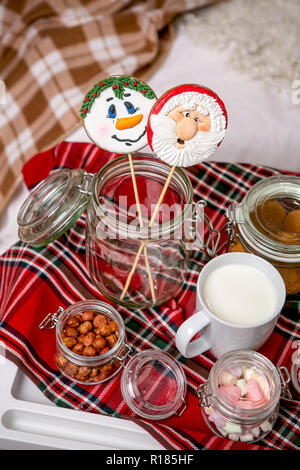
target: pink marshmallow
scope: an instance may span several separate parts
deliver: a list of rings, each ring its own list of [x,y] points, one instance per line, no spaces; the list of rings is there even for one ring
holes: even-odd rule
[[[262,404],[265,400],[265,396],[258,384],[255,380],[250,380],[250,381],[246,383],[247,395],[247,397],[250,401],[255,402],[262,402]]]
[[[214,412],[208,416],[208,420],[214,423],[216,427],[220,428],[224,427],[226,423],[225,422],[216,412]]]
[[[221,393],[226,396],[227,399],[231,402],[235,403],[239,400],[241,396],[241,392],[240,388],[234,385],[226,385],[219,387],[220,394]]]
[[[251,409],[255,408],[255,406],[253,402],[249,400],[239,400],[236,404],[236,406],[242,409]]]

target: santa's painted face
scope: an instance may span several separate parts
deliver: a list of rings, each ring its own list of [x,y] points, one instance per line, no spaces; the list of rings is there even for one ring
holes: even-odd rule
[[[147,145],[147,122],[150,111],[153,105],[156,101],[155,95],[151,98],[147,98],[143,93],[139,86],[140,91],[128,88],[121,82],[116,80],[114,85],[107,87],[98,94],[89,110],[84,117],[84,126],[88,135],[93,142],[100,147],[108,151],[118,153],[129,153],[137,151]],[[116,93],[117,87],[123,87],[121,93]],[[134,81],[131,83],[138,83]]]
[[[191,91],[187,91],[170,96],[169,100],[167,94],[163,96],[163,106],[160,107],[159,100],[152,111],[148,125],[152,131],[147,133],[152,137],[149,141],[151,147],[158,157],[172,166],[179,166],[186,167],[194,165],[208,158],[213,154],[225,135],[227,124],[224,112],[215,98],[203,92]]]
[[[166,116],[172,119],[176,122],[176,134],[178,138],[176,144],[175,144],[177,148],[181,149],[185,147],[186,141],[191,140],[195,137],[198,131],[210,131],[211,123],[210,116],[202,114],[198,111],[194,109],[187,109],[183,106],[178,106],[173,110]]]

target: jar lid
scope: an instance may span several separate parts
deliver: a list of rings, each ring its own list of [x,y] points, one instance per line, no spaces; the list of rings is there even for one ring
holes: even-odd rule
[[[48,177],[37,185],[31,192],[20,208],[17,219],[19,227],[19,237],[22,241],[38,247],[43,246],[56,239],[72,226],[85,210],[89,202],[90,195],[89,190],[94,175],[86,172],[81,169],[65,169],[55,171]]]
[[[184,372],[180,364],[168,353],[152,349],[138,353],[129,360],[124,369],[121,380],[121,389],[123,397],[130,409],[140,416],[149,419],[157,420],[166,418],[174,414],[180,415],[185,409],[186,382]]]
[[[300,181],[299,177],[281,175],[267,178],[255,184],[248,192],[241,205],[241,212],[239,216],[242,222],[239,226],[240,231],[250,244],[254,244],[258,250],[261,246],[268,255],[279,261],[293,261],[293,257],[300,254]],[[256,242],[259,241],[259,247]]]

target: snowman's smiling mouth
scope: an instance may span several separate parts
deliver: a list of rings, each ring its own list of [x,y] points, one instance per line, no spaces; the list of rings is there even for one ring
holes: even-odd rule
[[[125,144],[126,145],[131,146],[132,144],[133,143],[138,142],[146,133],[147,129],[146,125],[145,128],[142,134],[136,139],[121,139],[116,136],[117,135],[112,135],[112,137],[111,138],[116,140],[120,142],[124,142]]]

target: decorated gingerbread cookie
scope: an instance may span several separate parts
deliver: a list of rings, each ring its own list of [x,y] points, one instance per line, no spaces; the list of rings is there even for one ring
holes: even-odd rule
[[[150,111],[153,105],[156,101],[156,96],[152,89],[145,83],[133,77],[127,76],[112,76],[102,80],[97,83],[89,90],[84,99],[80,112],[80,114],[84,121],[84,126],[87,134],[96,145],[108,151],[118,153],[129,153],[137,151],[147,145],[147,123]]]
[[[184,84],[168,91],[154,104],[149,117],[147,131],[149,144],[154,153],[162,160],[173,166],[188,167],[197,164],[211,156],[223,140],[227,127],[227,112],[223,102],[216,93],[206,87],[190,84]]]

